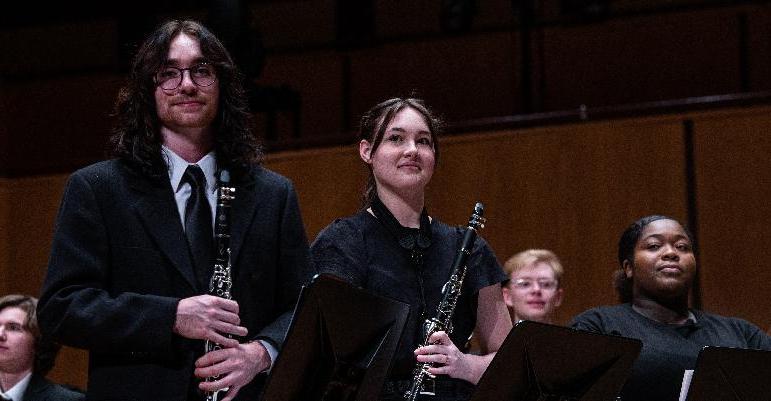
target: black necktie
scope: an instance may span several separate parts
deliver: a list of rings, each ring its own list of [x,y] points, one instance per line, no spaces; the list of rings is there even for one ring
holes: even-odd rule
[[[185,208],[185,230],[192,258],[196,276],[201,290],[207,293],[212,269],[212,256],[213,240],[211,210],[206,194],[206,178],[200,167],[196,165],[189,165],[184,174],[183,181],[189,183],[191,187],[191,193]]]

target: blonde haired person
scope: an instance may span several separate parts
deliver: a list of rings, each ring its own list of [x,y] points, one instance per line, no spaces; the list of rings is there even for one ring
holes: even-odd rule
[[[528,320],[552,324],[554,320],[554,314],[556,310],[562,303],[563,291],[560,284],[563,273],[563,267],[558,257],[551,251],[543,249],[530,249],[518,253],[513,256],[505,263],[503,268],[508,278],[508,282],[502,288],[504,301],[509,309],[513,322]]]

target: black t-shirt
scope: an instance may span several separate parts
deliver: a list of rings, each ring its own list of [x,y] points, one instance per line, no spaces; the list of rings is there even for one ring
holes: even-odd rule
[[[694,369],[699,352],[704,346],[716,346],[753,349],[771,350],[771,338],[756,326],[742,319],[725,317],[692,309],[696,322],[690,320],[684,325],[668,325],[650,319],[635,311],[630,304],[622,304],[591,309],[575,317],[572,326],[578,329],[607,334],[613,334],[641,340],[643,344],[640,355],[633,365],[631,374],[622,391],[622,401],[678,401],[684,371]]]
[[[413,352],[422,340],[422,323],[425,318],[435,316],[437,307],[442,298],[441,289],[449,278],[451,267],[461,243],[465,229],[446,225],[435,219],[431,222],[431,245],[425,250],[423,267],[418,269],[409,262],[407,251],[400,247],[393,235],[369,212],[363,210],[353,216],[337,220],[321,231],[311,247],[314,262],[320,273],[330,273],[370,292],[406,303],[410,305],[410,315],[392,366],[392,373],[404,379],[404,367],[412,368],[416,362]],[[478,290],[501,282],[506,279],[492,250],[482,238],[478,238],[468,259],[468,268],[461,294],[453,316],[454,329],[451,338],[459,349],[463,349],[476,324]]]

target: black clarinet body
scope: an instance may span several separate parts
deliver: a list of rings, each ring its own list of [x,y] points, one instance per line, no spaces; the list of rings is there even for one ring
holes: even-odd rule
[[[484,207],[482,203],[477,202],[475,206],[464,235],[462,243],[454,260],[449,279],[442,288],[443,297],[439,305],[435,316],[424,321],[423,328],[423,339],[421,346],[430,345],[429,338],[438,331],[444,331],[449,335],[453,332],[452,319],[461,291],[467,268],[468,257],[471,253],[477,237],[477,231],[484,227]],[[405,401],[415,401],[419,395],[434,396],[434,376],[427,371],[434,364],[418,362],[414,369],[410,388],[405,394]]]
[[[215,258],[214,267],[209,286],[209,294],[228,299],[232,299],[231,291],[232,285],[230,250],[230,212],[232,202],[235,198],[235,188],[230,186],[230,176],[228,170],[221,170],[219,176],[219,180],[214,230]],[[228,388],[206,393],[206,401],[218,401],[224,396]],[[221,345],[209,340],[205,340],[205,353],[221,349]],[[215,381],[220,377],[208,377],[205,381]]]

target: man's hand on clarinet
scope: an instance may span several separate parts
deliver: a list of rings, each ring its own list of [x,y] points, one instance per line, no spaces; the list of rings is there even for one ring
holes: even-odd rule
[[[240,326],[239,307],[235,301],[209,295],[200,295],[180,300],[177,309],[176,318],[173,329],[174,333],[186,338],[193,339],[209,340],[228,348],[239,346],[238,340],[226,337],[230,335],[242,337],[248,335],[248,329]]]
[[[207,353],[197,360],[195,364],[195,375],[202,379],[209,377],[220,377],[214,381],[202,381],[198,387],[203,391],[210,392],[225,388],[229,388],[223,401],[230,401],[235,397],[241,388],[253,380],[257,374],[269,368],[271,363],[269,353],[259,341],[239,344],[235,347],[224,348]]]

